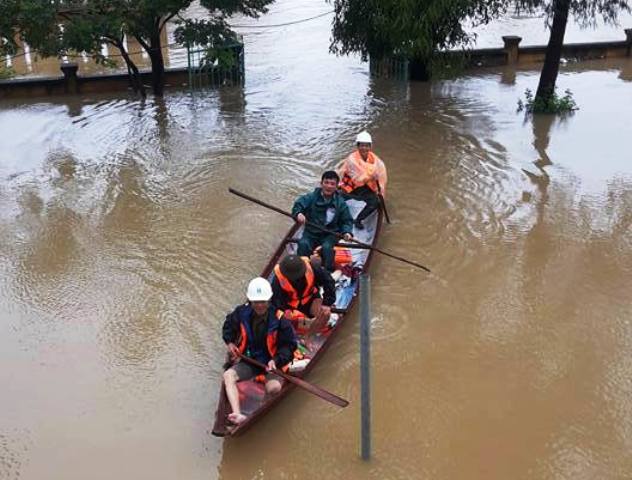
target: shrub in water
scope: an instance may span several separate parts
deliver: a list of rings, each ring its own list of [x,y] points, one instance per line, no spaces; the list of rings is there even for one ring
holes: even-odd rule
[[[7,79],[15,75],[15,72],[12,67],[9,67],[4,65],[0,65],[0,80],[5,79]]]
[[[560,96],[555,92],[547,99],[535,97],[530,89],[525,89],[525,99],[524,103],[521,98],[518,101],[518,112],[524,110],[528,113],[538,113],[561,114],[570,113],[578,109],[578,107],[569,89],[565,90],[564,96]]]

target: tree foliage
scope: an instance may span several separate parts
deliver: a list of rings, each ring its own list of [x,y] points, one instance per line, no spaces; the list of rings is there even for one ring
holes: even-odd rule
[[[60,56],[75,52],[85,52],[99,61],[104,61],[101,51],[104,42],[118,49],[135,81],[133,85],[143,91],[138,70],[125,47],[124,37],[135,38],[150,58],[152,67],[152,86],[155,94],[162,94],[164,86],[164,61],[160,34],[170,20],[179,23],[175,37],[177,41],[185,45],[199,44],[217,47],[235,41],[236,35],[228,25],[228,16],[238,13],[255,18],[266,12],[268,6],[275,0],[200,0],[200,5],[208,11],[210,17],[205,20],[193,20],[182,18],[181,14],[192,4],[192,0],[0,0],[0,53],[15,53],[17,47],[16,38],[28,44],[44,56]]]
[[[472,28],[490,21],[511,8],[521,11],[544,12],[547,24],[552,31],[549,60],[547,68],[547,92],[554,92],[554,85],[550,81],[552,76],[556,77],[557,73],[552,71],[551,65],[559,62],[559,54],[567,17],[570,13],[581,26],[594,26],[600,18],[607,23],[616,22],[619,11],[629,11],[629,0],[329,0],[333,3],[335,12],[330,50],[337,54],[359,53],[364,61],[370,57],[378,60],[387,57],[398,57],[431,66],[438,52],[459,47],[466,47],[472,44],[475,37]]]
[[[335,12],[330,50],[337,54],[359,53],[365,61],[369,57],[379,59],[389,56],[394,56],[428,62],[440,51],[471,44],[476,35],[464,28],[468,22],[475,26],[486,23],[506,9],[507,0],[333,0]]]
[[[0,63],[0,80],[3,80],[8,79],[14,76],[15,75],[15,71],[10,67],[5,66]]]
[[[608,24],[616,24],[619,13],[623,11],[630,11],[629,0],[570,0],[568,3],[569,9],[569,13],[579,25],[585,28],[592,27],[596,27],[597,23],[600,19]],[[545,13],[545,19],[546,25],[550,28],[554,14],[559,5],[558,0],[515,0],[515,7],[518,12],[523,11],[530,13],[537,13],[541,12]]]

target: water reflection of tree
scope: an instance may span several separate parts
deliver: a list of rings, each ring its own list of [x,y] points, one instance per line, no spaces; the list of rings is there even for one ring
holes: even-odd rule
[[[201,325],[187,317],[186,312],[191,309],[185,303],[183,295],[188,285],[182,267],[188,261],[181,241],[182,237],[179,220],[171,221],[162,208],[160,203],[165,197],[162,184],[152,179],[153,171],[131,153],[127,153],[118,164],[110,167],[104,204],[105,211],[102,222],[105,243],[104,247],[109,256],[104,266],[116,280],[111,282],[112,293],[117,299],[108,315],[101,333],[106,356],[111,363],[121,366],[153,367],[159,358],[172,348],[169,340],[178,333],[195,355],[205,353]]]
[[[554,254],[555,247],[552,243],[553,233],[550,226],[546,220],[546,209],[549,199],[549,192],[550,178],[546,169],[552,162],[547,151],[550,143],[551,129],[555,121],[555,115],[536,115],[531,118],[534,138],[533,145],[538,155],[537,159],[533,163],[540,173],[534,173],[527,170],[523,170],[529,179],[537,187],[537,193],[534,199],[535,215],[535,220],[525,239],[524,252],[524,268],[528,270],[524,272],[524,289],[523,294],[527,297],[524,304],[535,305],[542,292],[540,292],[545,273],[545,269]]]
[[[156,123],[159,142],[160,140],[161,148],[163,154],[167,153],[165,146],[167,145],[169,138],[169,111],[164,97],[154,97],[154,118]]]
[[[15,252],[16,280],[20,297],[28,293],[28,302],[38,306],[66,301],[65,294],[70,286],[63,279],[71,277],[80,260],[82,251],[79,231],[85,222],[85,217],[73,209],[76,183],[76,175],[79,165],[75,157],[66,152],[51,154],[45,162],[43,171],[48,174],[45,190],[53,193],[46,201],[37,182],[29,181],[18,188],[17,201],[20,211],[16,219],[16,223],[21,231],[21,241],[12,246]]]
[[[632,272],[632,182],[628,181],[612,181],[608,186],[607,198],[605,212],[608,216],[608,221],[612,235],[613,242],[615,243],[614,250],[623,253],[617,261],[621,260],[621,266],[629,272]],[[627,285],[629,282],[622,281],[620,285]]]
[[[102,220],[103,235],[106,249],[111,255],[107,267],[113,269],[112,275],[117,277],[112,294],[118,298],[117,305],[112,307],[114,311],[109,312],[101,337],[105,340],[106,355],[113,364],[150,365],[165,347],[167,331],[162,313],[164,298],[160,291],[163,285],[154,275],[149,264],[152,260],[152,226],[155,219],[157,207],[151,195],[146,167],[129,152],[117,163],[108,167],[107,185],[103,201],[104,214]]]
[[[126,154],[119,159],[119,163],[112,164],[107,169],[106,187],[103,204],[104,211],[103,224],[107,236],[113,235],[111,238],[143,235],[149,230],[149,223],[152,217],[153,205],[148,193],[145,167],[130,154]]]
[[[81,216],[58,200],[54,199],[46,205],[38,225],[31,223],[31,239],[20,264],[21,268],[40,278],[52,278],[65,272],[76,260],[78,245],[74,227],[82,221]]]
[[[611,408],[613,399],[626,398],[622,359],[626,358],[628,345],[621,341],[630,330],[623,320],[631,305],[628,292],[632,267],[632,187],[629,181],[619,179],[609,180],[604,196],[582,195],[578,186],[581,182],[572,182],[567,175],[564,182],[551,184],[547,170],[554,162],[548,151],[555,117],[537,117],[533,123],[534,147],[538,154],[534,163],[540,173],[528,175],[539,191],[535,201],[535,222],[525,237],[524,246],[520,256],[523,314],[531,330],[525,338],[531,345],[535,363],[531,381],[547,387],[541,397],[543,414],[554,414],[559,423],[550,423],[551,435],[560,435],[559,425],[582,424],[591,444],[608,444],[613,451],[624,451],[625,446],[609,433],[621,421]],[[609,389],[613,392],[607,401],[595,394],[604,378],[608,379]],[[572,402],[556,403],[556,392],[572,392]],[[586,422],[585,405],[593,405],[596,413]],[[544,457],[550,452],[542,452],[540,456]]]
[[[45,208],[40,208],[39,223],[33,230],[33,242],[26,256],[27,265],[41,273],[48,272],[52,273],[64,271],[74,260],[78,244],[74,231],[76,225],[82,222],[81,216],[68,205],[72,203],[74,182],[79,165],[78,160],[71,154],[67,152],[59,152],[50,155],[44,165],[44,171],[49,174],[50,185],[56,189],[56,193],[46,204]],[[25,192],[24,200],[29,199],[36,205],[40,205],[42,201],[39,197],[33,198],[36,194],[31,188]]]
[[[543,210],[548,198],[547,188],[550,182],[549,173],[544,169],[552,164],[547,151],[550,141],[550,136],[551,130],[556,118],[556,115],[535,115],[531,118],[534,138],[533,145],[539,156],[533,163],[541,173],[537,174],[524,170],[523,171],[539,190],[540,197],[537,203],[539,214],[543,214]]]
[[[219,102],[219,107],[220,111],[224,116],[243,123],[245,117],[244,112],[245,114],[246,100],[244,90],[242,87],[219,87],[217,91]]]

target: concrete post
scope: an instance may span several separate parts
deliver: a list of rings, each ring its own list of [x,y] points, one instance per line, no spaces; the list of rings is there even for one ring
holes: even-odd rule
[[[631,53],[632,41],[632,28],[629,28],[624,30],[626,35],[627,46],[627,50],[626,55],[629,57]]]
[[[370,378],[370,322],[371,318],[370,305],[370,276],[367,274],[362,274],[359,281],[360,309],[360,358],[361,380],[361,456],[363,460],[368,461],[371,457],[371,401]]]
[[[70,93],[75,94],[79,92],[79,85],[77,73],[78,69],[78,65],[74,63],[62,63],[60,68],[64,76],[64,89],[65,93]]]
[[[517,64],[519,55],[519,45],[522,39],[521,37],[512,35],[507,36],[503,36],[504,48],[506,55],[508,65],[513,65]]]

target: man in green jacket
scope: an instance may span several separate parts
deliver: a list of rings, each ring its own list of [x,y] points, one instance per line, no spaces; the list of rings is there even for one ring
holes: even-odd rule
[[[344,199],[336,189],[340,178],[336,172],[331,170],[323,173],[321,180],[321,187],[308,194],[299,197],[294,204],[292,211],[293,217],[302,225],[307,221],[344,235],[344,240],[352,239],[353,219]],[[334,235],[328,234],[310,225],[305,225],[303,235],[298,243],[298,256],[310,256],[316,247],[322,246],[322,257],[325,268],[330,272],[334,270],[334,252],[333,248],[339,239]]]

